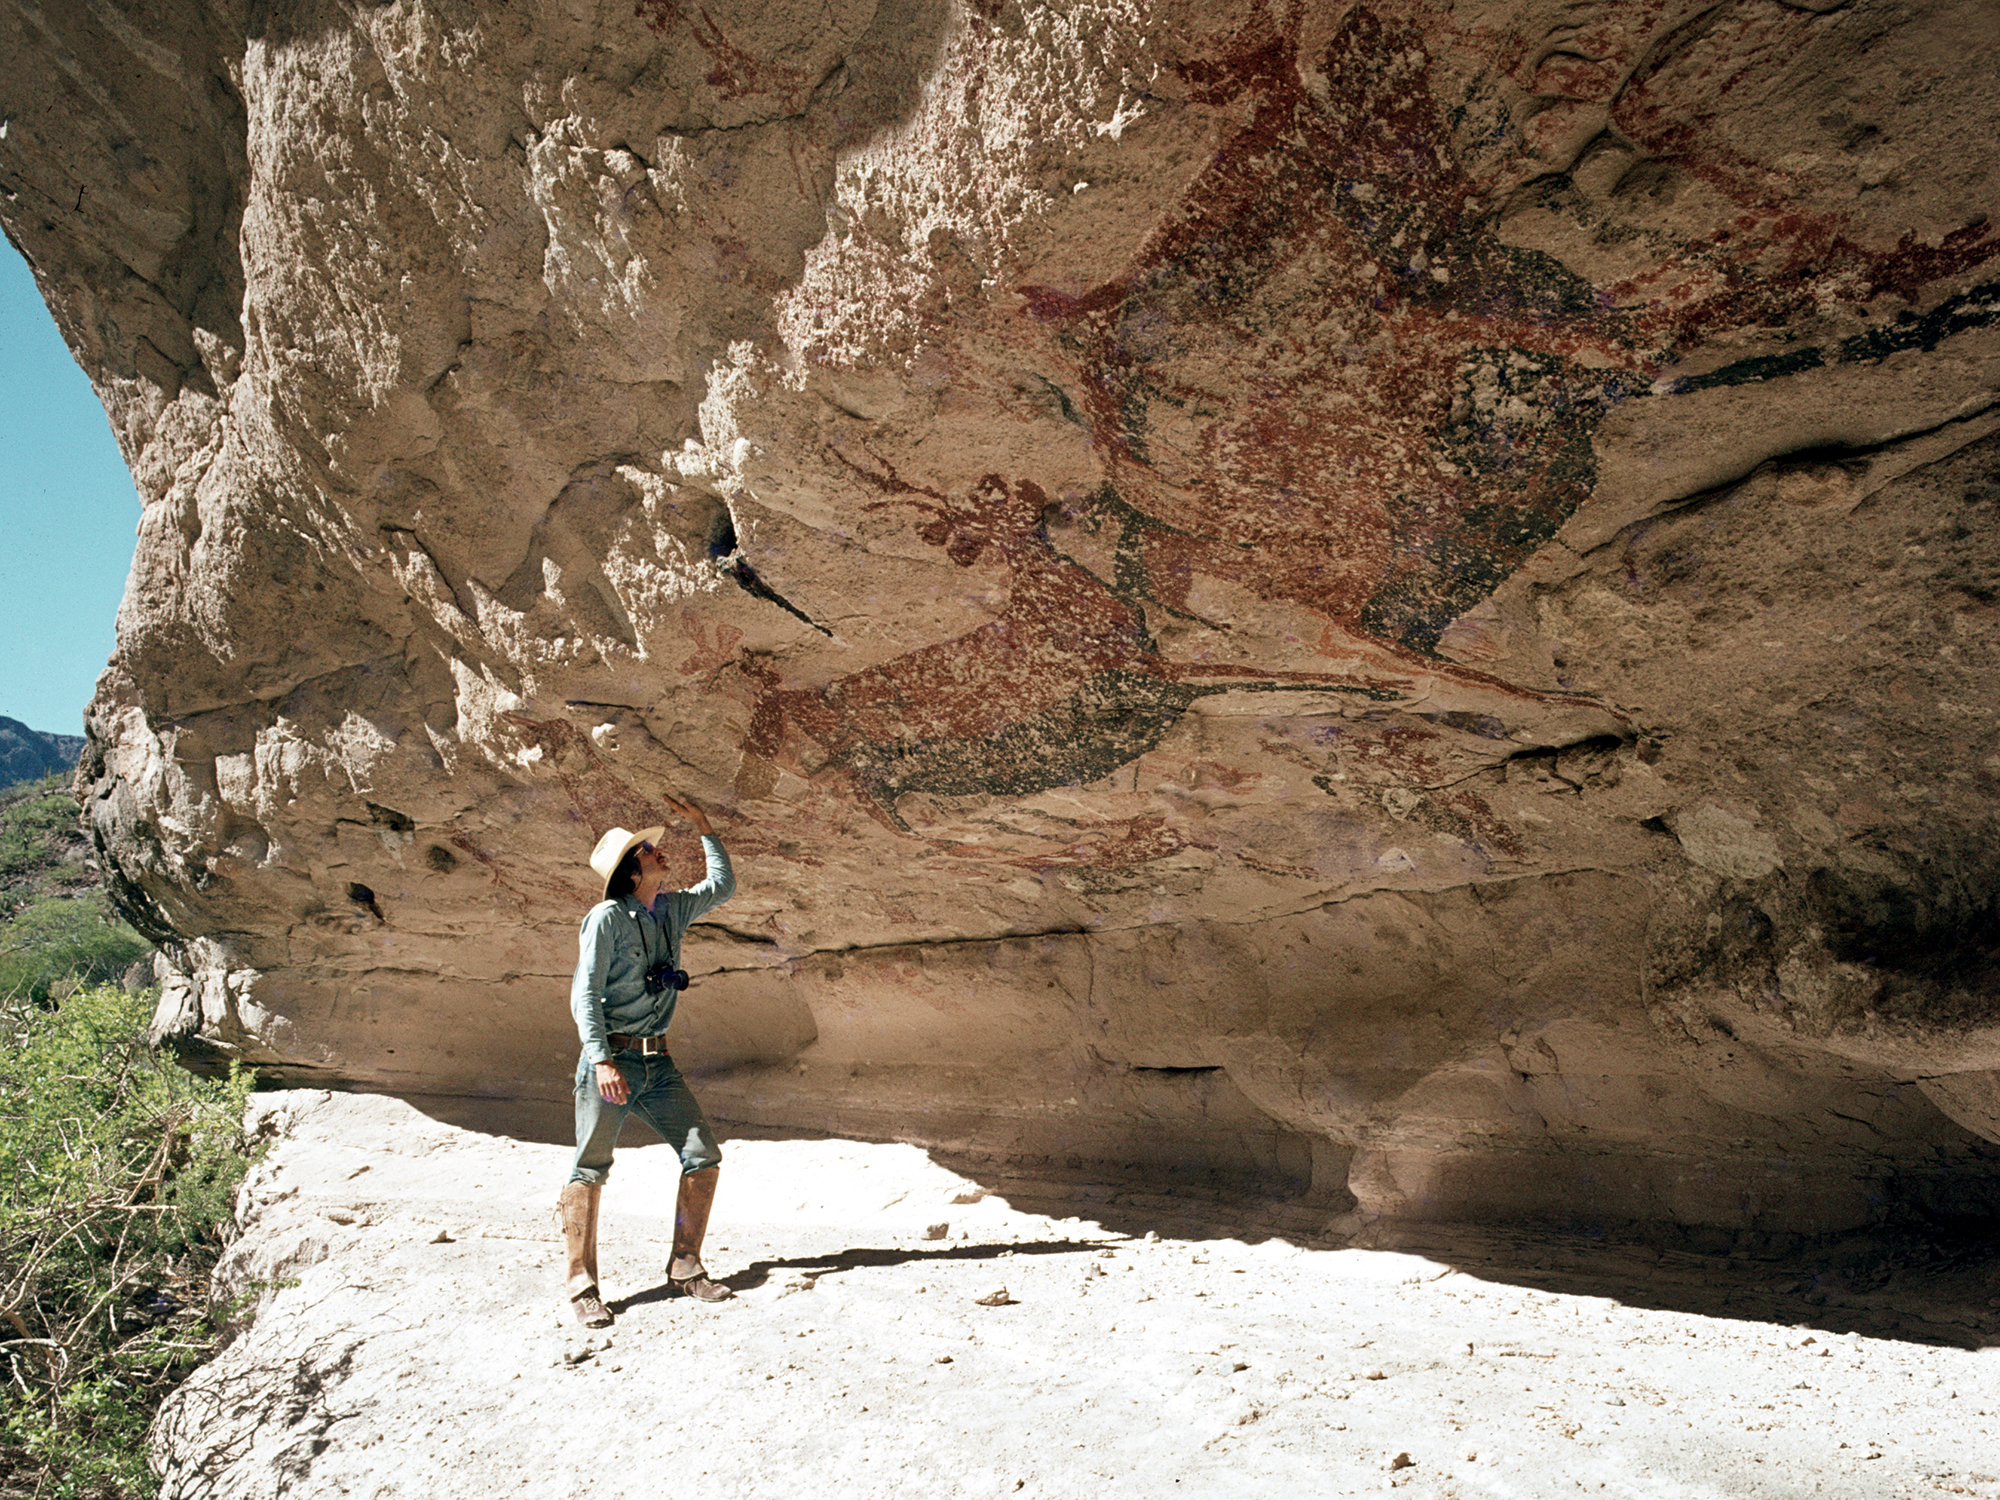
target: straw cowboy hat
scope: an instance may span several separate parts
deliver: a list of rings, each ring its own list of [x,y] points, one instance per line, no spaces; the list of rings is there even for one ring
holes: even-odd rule
[[[626,855],[640,843],[658,844],[666,830],[661,826],[632,832],[620,827],[615,827],[606,832],[597,843],[590,857],[589,863],[603,883],[603,898],[609,899],[608,887],[612,876]]]

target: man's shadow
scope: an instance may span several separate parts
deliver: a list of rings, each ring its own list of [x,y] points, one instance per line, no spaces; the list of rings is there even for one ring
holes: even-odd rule
[[[792,1270],[804,1271],[812,1281],[858,1269],[913,1264],[984,1261],[1001,1258],[1092,1251],[1131,1242],[1131,1236],[1113,1236],[1028,1243],[964,1243],[932,1249],[857,1247],[826,1255],[757,1260],[727,1277],[713,1278],[740,1294],[767,1285],[774,1272]],[[678,1295],[664,1282],[607,1303],[616,1315],[642,1305],[678,1299]]]

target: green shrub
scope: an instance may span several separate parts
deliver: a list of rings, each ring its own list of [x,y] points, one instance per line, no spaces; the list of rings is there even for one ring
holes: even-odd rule
[[[158,1487],[146,1464],[146,1428],[163,1397],[214,1348],[215,1331],[207,1315],[209,1272],[221,1250],[248,1155],[241,1125],[250,1077],[235,1071],[227,1081],[197,1079],[144,1044],[152,997],[101,986],[76,990],[51,1006],[16,997],[0,1010],[0,1282],[0,1474],[12,1470],[29,1479],[36,1496],[91,1500],[153,1495]]]
[[[21,783],[0,793],[0,886],[9,885],[47,865],[63,837],[76,834],[78,819],[77,806],[65,776],[53,774],[34,781]]]
[[[150,945],[112,912],[102,890],[88,890],[69,895],[37,895],[0,926],[0,1001],[17,998],[46,1003],[65,989],[115,980],[135,961],[150,950]]]
[[[150,949],[145,939],[116,915],[93,867],[87,863],[88,841],[79,824],[75,802],[61,778],[49,777],[0,791],[0,1002],[20,997],[44,1003],[77,986],[114,980]]]

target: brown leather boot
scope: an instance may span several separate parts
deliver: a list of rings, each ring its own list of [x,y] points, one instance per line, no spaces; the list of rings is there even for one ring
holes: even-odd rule
[[[719,1167],[682,1174],[680,1179],[672,1257],[668,1269],[669,1286],[674,1292],[705,1302],[717,1302],[731,1298],[734,1294],[730,1288],[710,1278],[701,1261],[701,1250],[719,1176]]]
[[[598,1285],[596,1229],[602,1185],[571,1182],[565,1185],[558,1198],[557,1221],[565,1243],[565,1290],[578,1321],[588,1328],[609,1327],[614,1317],[601,1300]]]

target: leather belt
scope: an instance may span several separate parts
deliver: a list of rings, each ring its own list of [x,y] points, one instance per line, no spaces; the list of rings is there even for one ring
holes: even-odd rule
[[[671,1058],[667,1051],[665,1035],[639,1036],[613,1033],[608,1035],[607,1039],[612,1048],[619,1051],[632,1050],[644,1055],[659,1055],[671,1063]]]

